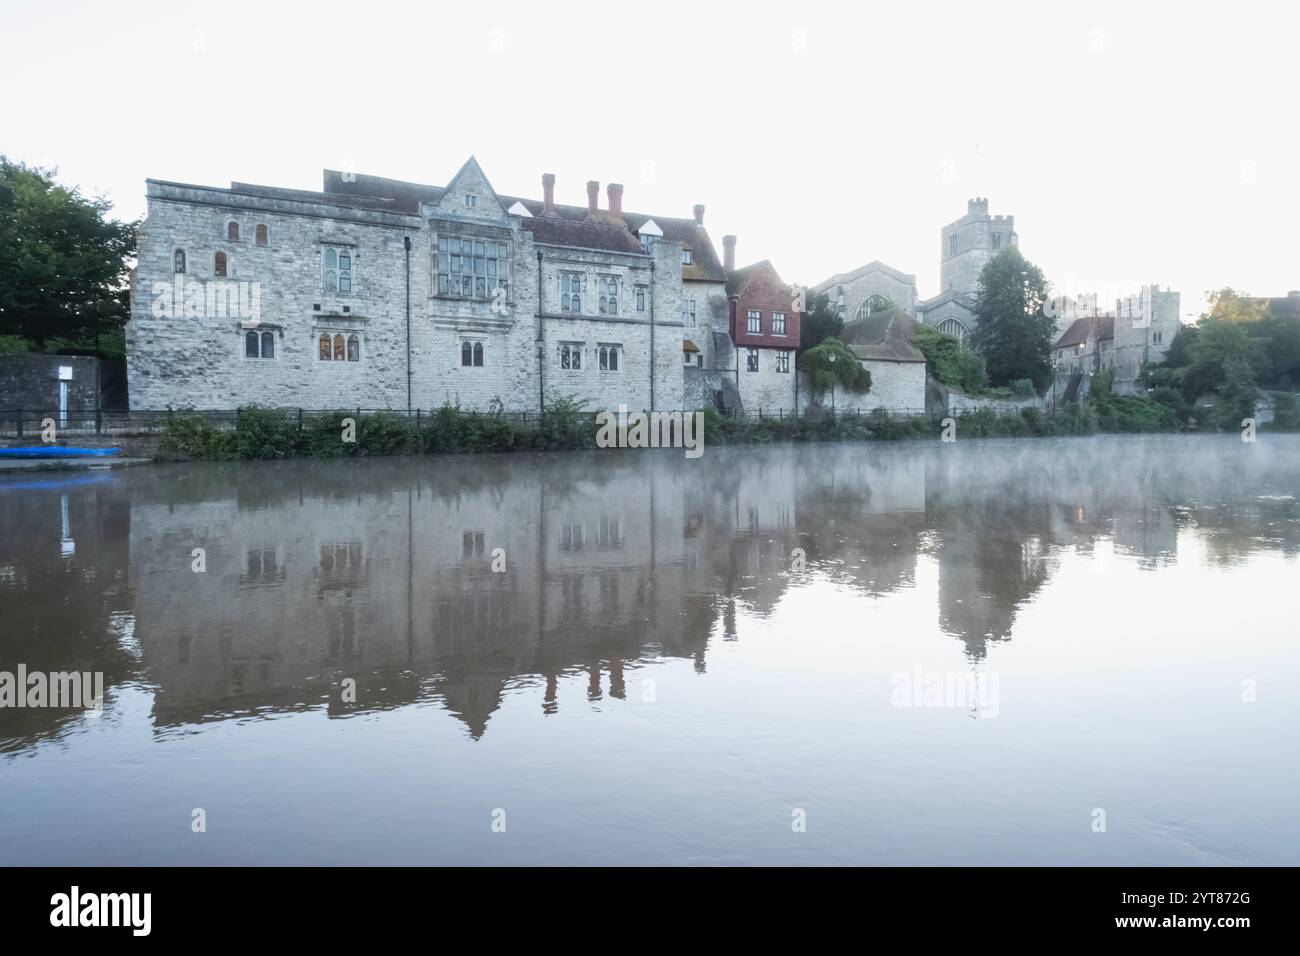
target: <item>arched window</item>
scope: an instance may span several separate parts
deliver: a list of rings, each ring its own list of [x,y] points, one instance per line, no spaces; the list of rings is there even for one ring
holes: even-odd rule
[[[184,249],[176,249],[174,255],[174,271],[177,273],[186,273],[186,255]]]
[[[258,332],[250,331],[245,334],[245,353],[247,358],[256,358],[260,357],[259,342]]]
[[[479,367],[483,366],[484,360],[483,346],[481,342],[475,342],[473,348],[473,362],[474,366]]]
[[[992,233],[992,248],[997,251],[1000,247],[1002,237],[1000,233]]]
[[[227,239],[230,241],[239,241],[239,226],[237,222],[232,221],[228,223],[227,230]]]
[[[358,362],[360,358],[360,341],[358,336],[354,333],[348,336],[347,345],[347,360],[350,362]]]
[[[273,333],[266,331],[261,334],[261,358],[268,359],[274,358],[275,349],[274,344],[274,337]]]
[[[895,307],[892,300],[881,294],[872,294],[865,299],[857,310],[856,318],[861,318],[889,310]]]
[[[321,333],[319,337],[319,360],[324,361],[331,361],[331,340],[328,333]]]
[[[336,333],[333,338],[333,361],[342,361],[346,360],[346,349],[344,336],[340,333]]]
[[[225,277],[227,274],[227,255],[223,252],[219,251],[215,254],[214,261],[214,274],[219,277]]]
[[[949,318],[939,323],[937,329],[942,333],[954,336],[960,340],[964,340],[969,332],[966,328],[959,320]]]
[[[462,367],[467,367],[472,366],[472,344],[467,341],[462,343],[461,352],[461,361]]]
[[[255,228],[255,241],[257,246],[266,246],[268,243],[268,227],[264,224],[258,224]]]

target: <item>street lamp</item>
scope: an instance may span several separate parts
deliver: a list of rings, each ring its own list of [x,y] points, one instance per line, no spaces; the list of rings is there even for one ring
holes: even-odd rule
[[[835,417],[835,381],[833,376],[832,379],[832,416]],[[827,358],[832,367],[836,359],[835,353],[831,353]]]

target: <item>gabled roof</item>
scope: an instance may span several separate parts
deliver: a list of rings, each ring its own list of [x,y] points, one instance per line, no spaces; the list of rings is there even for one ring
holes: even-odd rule
[[[838,337],[859,359],[898,362],[925,362],[925,357],[911,342],[918,324],[903,311],[895,308],[852,320],[844,325]]]
[[[1070,347],[1085,343],[1090,336],[1095,337],[1097,341],[1114,338],[1114,316],[1089,316],[1075,320],[1058,340],[1054,347],[1058,349]]]
[[[683,280],[725,282],[727,277],[706,229],[692,218],[684,219],[624,211],[622,230],[640,247],[639,241],[632,235],[650,219],[660,229],[665,240],[679,243],[692,251],[692,264],[682,266]],[[388,200],[396,210],[418,214],[422,202],[438,202],[445,191],[444,187],[412,183],[381,177],[324,170],[324,192],[362,198]],[[558,217],[551,222],[587,223],[587,207],[557,204],[554,208]],[[542,200],[498,194],[497,198],[506,209],[519,202],[536,220],[543,208]],[[571,239],[587,234],[580,230],[561,230],[555,234]],[[574,241],[563,241],[560,245],[582,245]],[[616,247],[622,251],[626,244],[618,240]],[[602,210],[602,216],[607,216],[607,210]],[[593,248],[608,248],[603,245]]]
[[[755,276],[764,272],[770,272],[780,283],[782,280],[769,260],[762,260],[750,265],[733,270],[727,274],[727,282],[726,289],[728,296],[739,296],[745,287]]]
[[[917,304],[918,313],[928,312],[946,303],[953,302],[968,311],[974,312],[974,299],[971,295],[954,290],[946,290],[938,295]]]
[[[878,260],[873,261],[848,272],[834,275],[813,287],[813,292],[823,292],[829,287],[851,281],[871,272],[879,272],[887,275],[903,283],[915,286],[915,275],[902,272]]]

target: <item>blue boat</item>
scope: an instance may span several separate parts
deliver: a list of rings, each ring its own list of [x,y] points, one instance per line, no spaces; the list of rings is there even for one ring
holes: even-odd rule
[[[69,458],[91,458],[110,457],[119,453],[119,448],[98,449],[47,445],[45,446],[10,448],[0,448],[0,459],[7,458],[36,459]]]

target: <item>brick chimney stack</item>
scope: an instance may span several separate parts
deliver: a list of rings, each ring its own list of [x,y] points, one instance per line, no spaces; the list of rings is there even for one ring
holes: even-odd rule
[[[598,208],[599,182],[594,180],[587,183],[588,203],[587,219],[595,219],[598,215]]]
[[[735,256],[737,237],[734,235],[725,235],[722,240],[724,249],[724,270],[729,273],[735,270]]]
[[[544,194],[543,207],[541,215],[548,217],[556,217],[558,214],[555,209],[554,198],[555,174],[551,173],[544,173],[542,177],[542,182]]]
[[[617,223],[622,222],[622,203],[623,185],[612,183],[607,185],[608,207],[609,217],[611,221]]]
[[[702,204],[696,204],[693,208],[695,222],[699,225],[703,225],[704,221],[705,206]]]

